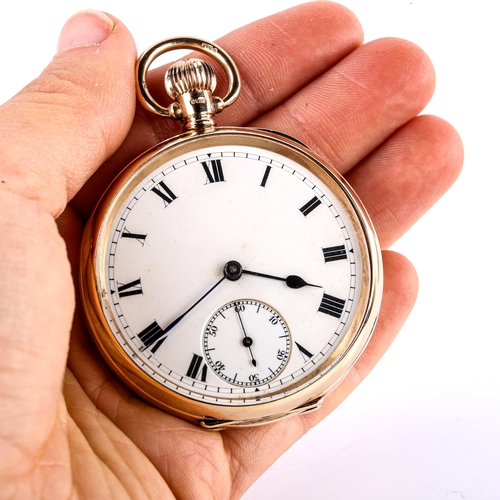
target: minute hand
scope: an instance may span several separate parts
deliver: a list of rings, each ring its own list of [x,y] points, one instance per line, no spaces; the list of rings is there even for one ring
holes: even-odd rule
[[[186,316],[201,302],[214,290],[227,278],[223,276],[201,297],[179,316],[168,325],[165,329],[157,331],[152,335],[148,335],[148,339],[142,339],[144,343],[144,349],[153,346],[150,350],[154,353],[156,352],[165,340],[170,330],[173,328]]]
[[[241,273],[245,274],[272,279],[285,282],[287,286],[293,289],[298,289],[307,286],[322,288],[321,286],[308,283],[302,278],[296,275],[290,275],[285,278],[257,272],[243,269]]]
[[[163,334],[166,334],[174,327],[192,310],[201,302],[217,287],[226,279],[224,275],[222,278],[218,280],[216,284],[213,286],[201,297],[182,314],[173,321],[163,330]]]

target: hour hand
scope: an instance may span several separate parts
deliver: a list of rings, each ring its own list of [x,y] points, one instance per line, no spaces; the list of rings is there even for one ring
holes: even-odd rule
[[[305,286],[309,286],[313,287],[322,288],[321,286],[309,283],[299,276],[295,275],[290,275],[286,277],[281,277],[249,270],[243,269],[240,263],[236,261],[229,261],[224,268],[224,276],[231,281],[235,281],[239,279],[243,273],[255,276],[267,278],[285,282],[288,287],[294,289],[299,289]]]

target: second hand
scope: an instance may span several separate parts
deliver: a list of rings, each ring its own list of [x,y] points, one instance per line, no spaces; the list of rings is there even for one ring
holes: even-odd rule
[[[235,304],[235,310],[238,316],[239,320],[242,330],[244,336],[243,341],[243,345],[249,349],[250,357],[251,355],[252,365],[256,368],[257,364],[252,351],[251,346],[253,342],[251,338],[247,336],[243,323],[239,309],[237,304]]]

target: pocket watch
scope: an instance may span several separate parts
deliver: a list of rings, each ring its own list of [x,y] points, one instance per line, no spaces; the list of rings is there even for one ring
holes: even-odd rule
[[[235,63],[221,47],[198,38],[171,38],[155,44],[140,57],[135,70],[139,100],[150,112],[183,122],[184,132],[148,150],[124,169],[104,194],[84,232],[80,273],[81,293],[87,323],[101,355],[120,379],[140,397],[160,409],[209,429],[262,424],[319,408],[325,396],[341,382],[367,345],[379,312],[382,288],[381,254],[373,226],[356,194],[336,170],[300,141],[280,132],[253,128],[215,127],[214,115],[237,99],[241,83]],[[216,81],[214,70],[204,59],[190,58],[172,64],[165,76],[166,91],[175,102],[164,108],[149,93],[146,77],[151,64],[160,54],[176,49],[193,49],[215,60],[227,75],[228,89],[224,98],[214,96]]]

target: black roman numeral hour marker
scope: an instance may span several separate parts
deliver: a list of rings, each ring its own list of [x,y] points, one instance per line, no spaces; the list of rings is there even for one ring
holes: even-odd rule
[[[304,216],[306,216],[310,214],[316,208],[321,205],[321,200],[316,197],[314,197],[309,201],[304,205],[304,206],[299,209]]]
[[[261,187],[265,187],[268,180],[269,175],[271,171],[271,167],[269,164],[266,168],[265,172],[260,185]]]
[[[203,358],[197,354],[193,354],[186,376],[197,380],[199,375],[201,381],[206,382],[207,370],[207,365],[203,362]]]
[[[138,334],[138,338],[144,343],[145,348],[148,348],[160,339],[163,334],[163,330],[156,321],[154,321]],[[157,350],[157,345],[155,351]]]
[[[329,247],[325,248],[322,248],[324,256],[325,262],[326,263],[339,260],[347,259],[347,254],[345,245],[340,245],[338,246]]]
[[[120,285],[117,289],[119,297],[121,298],[129,296],[143,294],[142,289],[141,282],[140,278],[130,282],[126,284]]]
[[[321,312],[332,316],[336,318],[340,318],[345,304],[345,300],[337,298],[328,294],[324,293],[318,312]]]
[[[201,162],[202,165],[207,177],[209,183],[220,182],[225,181],[221,162],[220,158],[215,160],[211,160],[208,162]]]
[[[295,342],[296,345],[300,352],[302,357],[303,357],[304,361],[307,361],[313,357],[313,356],[314,355],[301,345],[299,343]]]
[[[178,197],[168,188],[168,186],[161,180],[156,186],[151,189],[151,191],[158,195],[164,202],[166,207]]]
[[[133,233],[131,232],[126,228],[124,228],[121,237],[124,238],[137,239],[144,247],[144,243],[147,236],[146,234]]]

